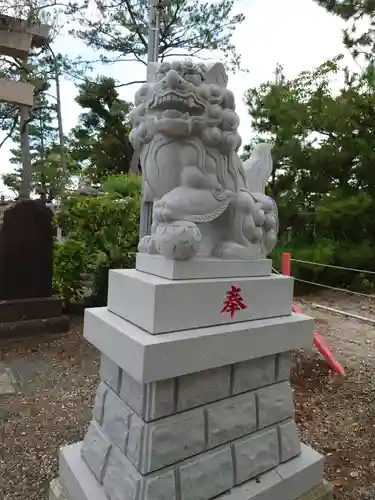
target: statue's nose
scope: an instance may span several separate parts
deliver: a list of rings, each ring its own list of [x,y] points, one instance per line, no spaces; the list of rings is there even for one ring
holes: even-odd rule
[[[167,84],[169,88],[174,88],[179,86],[182,82],[182,80],[179,74],[174,70],[170,70],[167,74],[165,78]]]

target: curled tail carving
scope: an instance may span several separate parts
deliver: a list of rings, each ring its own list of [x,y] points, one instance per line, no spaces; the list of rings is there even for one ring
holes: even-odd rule
[[[273,165],[271,153],[272,147],[270,143],[260,143],[255,146],[250,157],[243,165],[246,177],[248,190],[253,193],[259,193],[264,194],[266,184],[272,172]]]

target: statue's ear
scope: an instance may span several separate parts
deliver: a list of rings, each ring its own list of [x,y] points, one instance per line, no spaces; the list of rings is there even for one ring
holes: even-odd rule
[[[212,66],[208,66],[207,71],[205,74],[205,82],[211,84],[215,84],[222,88],[226,88],[228,81],[228,77],[223,63],[218,62],[211,65]]]
[[[147,81],[150,82],[155,82],[157,72],[160,66],[160,64],[156,62],[149,62],[147,68]]]

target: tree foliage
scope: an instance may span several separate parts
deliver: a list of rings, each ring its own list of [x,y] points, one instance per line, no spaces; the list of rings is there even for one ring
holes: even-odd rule
[[[62,12],[61,3],[57,0],[0,0],[0,15],[14,17],[27,21],[30,25],[47,24],[51,27],[48,43],[45,47],[33,49],[27,62],[27,64],[19,59],[6,56],[0,54],[0,77],[15,80],[23,79],[22,80],[33,85],[36,99],[38,101],[39,94],[45,90],[45,85],[51,78],[51,69],[55,65],[51,61],[51,55],[48,51],[48,44],[52,43],[59,30],[59,18]],[[0,147],[7,141],[17,136],[19,132],[19,121],[20,117],[19,108],[14,105],[6,103],[0,103],[0,128],[1,136]],[[62,63],[63,58],[60,54],[55,62]]]
[[[119,98],[113,78],[100,77],[94,82],[86,82],[80,85],[76,102],[83,108],[87,110],[79,116],[78,123],[71,132],[68,146],[72,158],[77,164],[82,176],[89,180],[94,184],[99,184],[111,174],[127,173],[132,159],[133,150],[128,137],[131,129],[128,117],[131,108],[131,104]]]
[[[57,119],[58,107],[62,105],[53,94],[53,83],[61,70],[67,63],[61,54],[52,56],[47,46],[39,54],[35,54],[29,59],[27,67],[27,80],[35,86],[35,103],[29,114],[28,125],[29,129],[30,157],[32,169],[32,190],[34,194],[45,196],[47,200],[51,201],[60,195],[61,191],[69,186],[70,174],[75,173],[75,168],[72,158],[66,154],[68,172],[64,172],[61,151]],[[11,149],[10,163],[16,166],[14,170],[2,176],[4,184],[17,195],[20,189],[22,174],[22,154],[20,138],[19,110],[14,107],[14,114],[7,113],[11,105],[2,104],[0,108],[0,121],[8,130],[8,136],[15,146]]]
[[[374,64],[375,48],[375,2],[372,0],[314,0],[320,5],[324,7],[329,12],[340,17],[350,25],[344,29],[344,35],[343,40],[348,49],[350,49],[354,57],[363,56],[369,63]]]
[[[204,52],[219,51],[223,53],[229,65],[233,68],[238,68],[240,64],[240,58],[232,41],[232,36],[236,26],[244,20],[243,14],[232,15],[234,0],[224,0],[204,2],[200,0],[171,0],[167,2],[160,1],[160,39],[159,52],[161,60],[174,55],[194,57],[199,56]],[[100,61],[105,63],[139,61],[146,65],[146,58],[148,47],[147,35],[149,11],[149,0],[124,0],[120,2],[116,0],[77,0],[70,2],[67,14],[79,25],[78,29],[72,30],[73,35],[84,41],[86,45],[98,52]]]
[[[248,91],[247,99],[253,127],[256,132],[251,144],[247,146],[247,152],[251,151],[252,145],[262,139],[273,142],[274,169],[269,185],[270,194],[275,197],[279,205],[282,234],[282,247],[287,241],[285,230],[289,227],[289,248],[293,248],[294,254],[305,260],[374,269],[375,237],[371,222],[375,208],[375,151],[373,145],[375,130],[375,88],[373,71],[371,65],[360,74],[353,74],[341,66],[341,56],[310,71],[304,71],[294,79],[288,81],[281,68],[277,68],[276,79]],[[307,267],[303,272],[305,277],[317,278],[310,273],[326,272],[326,279],[334,279],[342,284],[351,278],[336,272],[333,278],[327,270],[313,271]],[[341,89],[333,93],[331,82],[339,77],[343,80]]]

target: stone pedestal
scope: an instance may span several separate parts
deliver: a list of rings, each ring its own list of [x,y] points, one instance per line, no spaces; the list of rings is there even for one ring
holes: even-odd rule
[[[303,500],[307,493],[318,499],[326,499],[327,492],[317,495],[323,484],[323,457],[300,442],[294,420],[293,392],[289,380],[292,349],[308,347],[312,344],[313,320],[305,316],[292,314],[292,279],[272,275],[269,261],[252,262],[199,259],[189,262],[167,262],[160,257],[141,255],[135,270],[110,271],[108,307],[86,310],[84,336],[102,352],[99,384],[91,421],[84,441],[60,449],[59,481],[51,484],[51,499],[86,500],[207,500],[215,498],[226,500]],[[223,310],[223,303],[231,286],[239,288],[245,307],[236,312],[233,318]],[[193,277],[189,280],[189,266]]]

